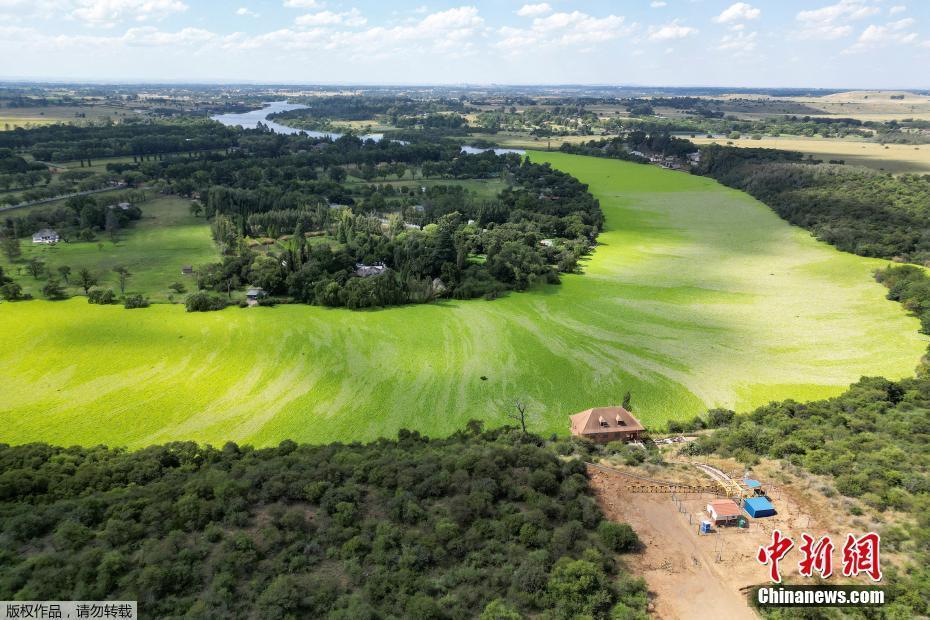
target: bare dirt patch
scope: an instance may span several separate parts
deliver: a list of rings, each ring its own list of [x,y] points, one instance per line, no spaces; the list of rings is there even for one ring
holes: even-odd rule
[[[711,535],[698,535],[700,521],[707,518],[704,509],[709,500],[717,498],[712,494],[675,494],[630,492],[625,477],[589,468],[590,485],[605,515],[612,520],[631,524],[644,544],[643,552],[627,557],[631,568],[646,579],[657,616],[661,618],[692,618],[698,609],[704,615],[736,619],[758,617],[747,601],[746,593],[751,587],[769,582],[769,569],[755,559],[760,546],[770,543],[773,528],[799,542],[802,531],[818,537],[828,534],[842,541],[836,523],[822,524],[811,511],[806,511],[795,501],[788,501],[790,494],[786,488],[780,488],[773,493],[773,500],[779,512],[776,516],[762,519],[749,519],[749,528],[720,527]],[[782,563],[782,573],[786,582],[797,581],[797,562],[799,558],[796,548]],[[700,473],[696,471],[696,480],[700,480]]]

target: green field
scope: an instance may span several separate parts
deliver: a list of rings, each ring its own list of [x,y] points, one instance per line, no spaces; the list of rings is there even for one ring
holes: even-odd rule
[[[16,278],[25,291],[39,298],[47,277],[37,280],[25,273],[25,262],[32,257],[41,258],[54,277],[58,277],[57,266],[66,265],[72,268],[71,286],[66,287],[71,294],[84,294],[74,281],[81,267],[86,267],[99,278],[101,287],[108,287],[119,293],[117,275],[111,270],[118,265],[126,266],[133,275],[128,284],[126,293],[142,293],[154,301],[167,301],[171,284],[176,281],[184,282],[189,290],[197,286],[192,276],[181,276],[181,267],[186,264],[196,266],[217,261],[219,256],[204,219],[191,216],[189,210],[190,201],[167,197],[150,200],[140,205],[143,212],[141,219],[119,232],[115,245],[105,233],[100,233],[96,242],[60,243],[52,246],[32,244],[29,239],[22,239],[22,258],[12,267],[5,257],[0,257],[0,264],[10,273],[16,276],[18,268],[24,275]],[[26,209],[10,212],[15,215]]]
[[[870,275],[882,262],[844,254],[811,239],[805,231],[787,225],[761,203],[708,179],[636,164],[553,153],[531,153],[532,160],[547,161],[589,183],[607,215],[607,227],[583,275],[565,276],[562,283],[492,301],[451,302],[364,312],[294,305],[189,315],[180,306],[162,305],[143,310],[91,306],[81,299],[55,303],[40,301],[0,305],[0,441],[141,445],[177,439],[194,439],[220,445],[228,439],[267,446],[288,437],[299,441],[362,440],[395,433],[402,426],[433,434],[449,433],[474,416],[501,424],[516,397],[528,402],[532,431],[567,433],[567,415],[587,407],[619,402],[626,390],[632,391],[634,409],[648,426],[695,415],[708,406],[747,407],[786,397],[806,399],[836,394],[862,374],[910,376],[926,346],[915,319],[907,317]]]

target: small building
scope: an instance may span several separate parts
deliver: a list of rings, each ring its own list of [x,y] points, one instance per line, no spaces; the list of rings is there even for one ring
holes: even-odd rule
[[[757,518],[767,517],[776,515],[776,511],[772,503],[765,497],[754,497],[743,500],[743,508],[750,517]]]
[[[539,242],[542,246],[546,247],[551,248],[555,246],[555,240],[553,239],[543,239]]]
[[[249,287],[246,292],[246,297],[247,303],[251,306],[257,305],[262,298],[266,297],[266,292],[260,287]]]
[[[572,435],[583,437],[598,443],[607,443],[613,441],[635,441],[640,439],[645,429],[641,424],[631,413],[621,406],[591,408],[570,416],[570,428]]]
[[[32,239],[33,243],[44,244],[54,244],[60,241],[60,236],[54,229],[44,228],[33,234]]]
[[[743,483],[748,490],[750,495],[765,495],[765,491],[763,487],[761,482],[757,480],[749,478],[744,478]]]
[[[366,265],[358,262],[355,267],[354,275],[365,278],[380,275],[387,269],[383,264],[379,263],[372,265]]]
[[[183,265],[181,269],[182,276],[183,275],[192,275],[193,273],[193,267],[190,265]]]
[[[732,524],[737,522],[741,514],[740,509],[736,502],[730,499],[719,499],[714,500],[707,504],[706,510],[715,525],[723,525]]]

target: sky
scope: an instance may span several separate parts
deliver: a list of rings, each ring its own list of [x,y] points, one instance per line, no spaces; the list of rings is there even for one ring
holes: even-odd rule
[[[756,0],[735,3],[730,0],[575,0],[523,1],[241,0],[0,0],[0,79],[168,82],[235,82],[309,84],[585,84],[676,86],[869,88],[930,88],[930,0]]]

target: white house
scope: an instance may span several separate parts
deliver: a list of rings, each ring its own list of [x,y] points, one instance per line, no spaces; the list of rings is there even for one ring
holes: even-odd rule
[[[60,241],[60,237],[58,233],[51,229],[46,228],[38,231],[33,235],[32,239],[33,243],[46,244],[53,244]]]
[[[367,265],[357,262],[354,274],[359,277],[368,277],[380,275],[387,269],[383,264]]]

